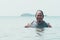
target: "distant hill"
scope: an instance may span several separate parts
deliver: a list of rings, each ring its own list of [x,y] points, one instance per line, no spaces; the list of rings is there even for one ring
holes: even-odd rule
[[[34,14],[26,13],[22,14],[20,15],[22,16],[34,16]]]
[[[21,14],[21,16],[35,16],[35,14],[27,13],[23,13],[25,14]],[[48,15],[43,15],[46,17]]]

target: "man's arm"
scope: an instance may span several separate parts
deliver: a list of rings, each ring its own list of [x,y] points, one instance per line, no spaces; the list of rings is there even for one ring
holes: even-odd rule
[[[29,24],[25,25],[25,28],[27,28],[31,27],[31,24],[27,23]]]
[[[51,28],[52,27],[48,22],[48,27]]]
[[[26,26],[25,24],[25,28],[28,28],[32,26],[30,25],[32,25],[34,21],[32,21],[29,25],[29,22]]]

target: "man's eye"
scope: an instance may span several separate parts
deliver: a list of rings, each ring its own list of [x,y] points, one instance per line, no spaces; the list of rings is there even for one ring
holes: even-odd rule
[[[38,16],[40,16],[39,14]]]
[[[43,15],[39,15],[37,16],[41,16]]]

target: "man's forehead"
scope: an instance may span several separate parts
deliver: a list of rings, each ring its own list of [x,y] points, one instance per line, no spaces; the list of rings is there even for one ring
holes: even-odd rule
[[[41,11],[37,11],[37,13],[41,13]]]
[[[40,14],[41,15],[42,14],[41,11],[37,11],[37,15]]]

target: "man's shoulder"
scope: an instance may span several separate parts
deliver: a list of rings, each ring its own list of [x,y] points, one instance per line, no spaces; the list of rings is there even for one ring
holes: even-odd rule
[[[51,27],[50,23],[45,21],[44,21],[47,26],[50,27]]]

